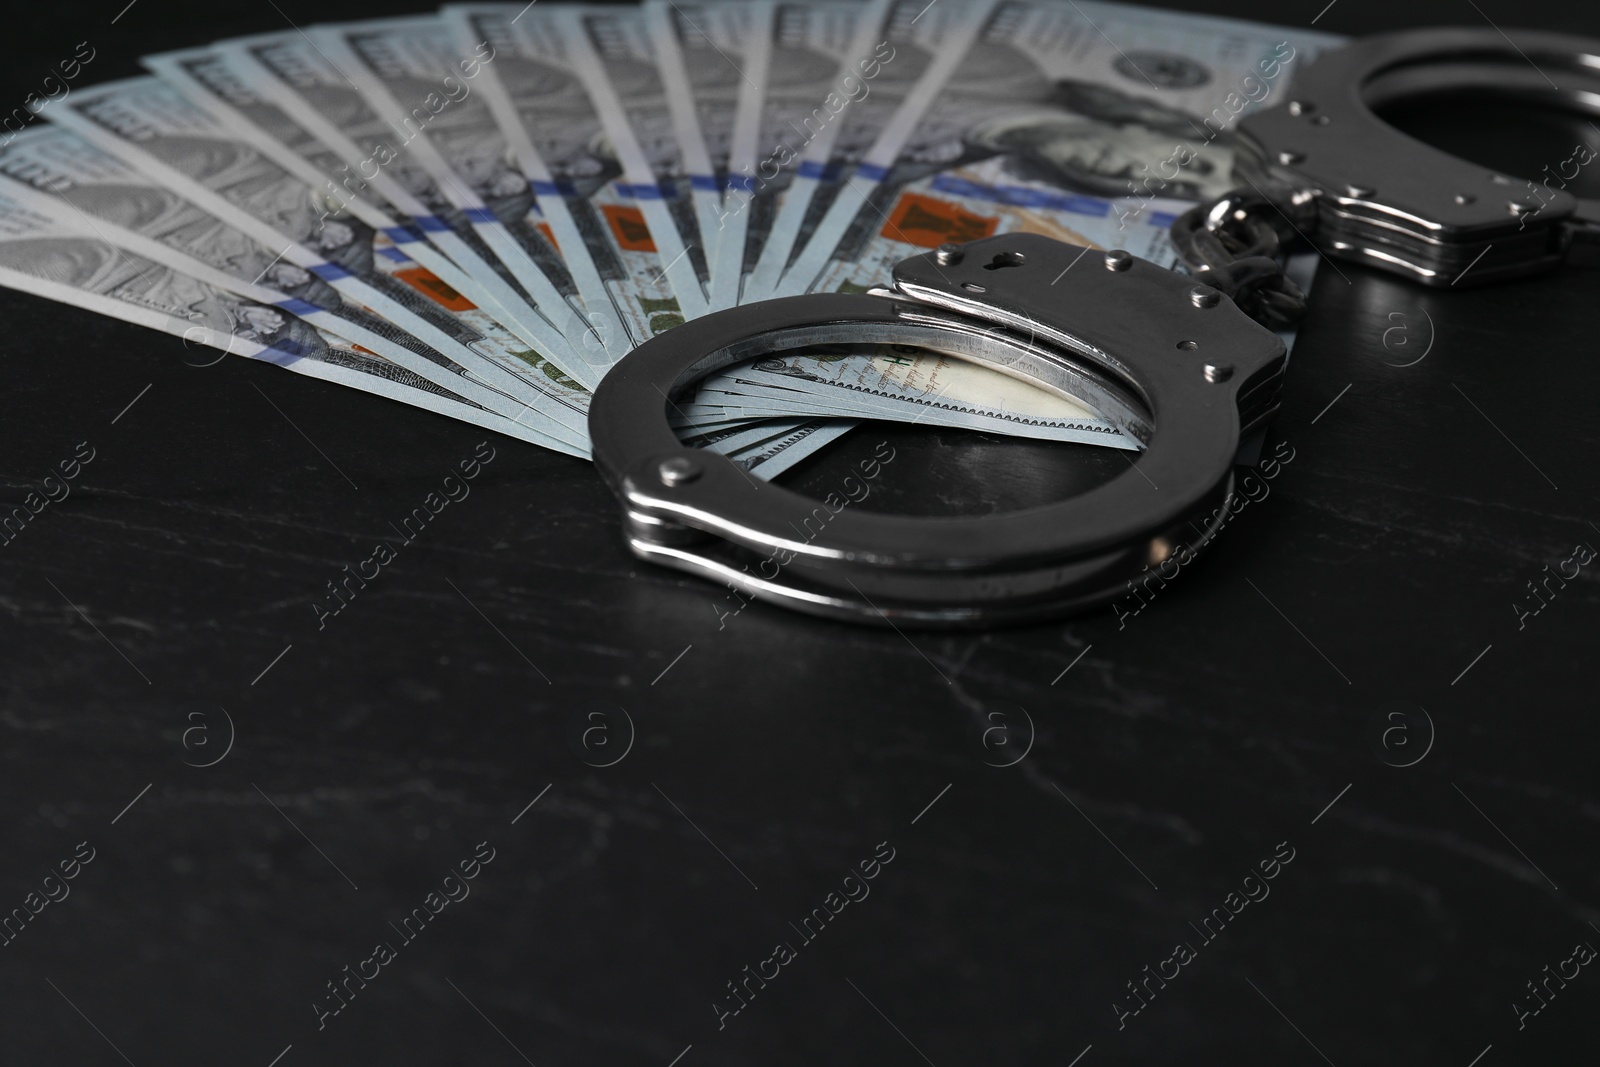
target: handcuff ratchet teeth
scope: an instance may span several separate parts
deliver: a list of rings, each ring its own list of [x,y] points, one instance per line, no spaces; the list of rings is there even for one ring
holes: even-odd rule
[[[595,464],[624,505],[629,548],[639,557],[725,583],[740,594],[827,616],[922,626],[960,627],[1047,617],[1111,600],[1142,570],[1164,562],[1181,544],[1194,551],[1208,540],[1230,491],[1239,442],[1262,428],[1276,410],[1285,344],[1216,290],[1122,251],[1098,252],[1035,235],[1014,232],[911,257],[895,266],[892,286],[869,294],[814,294],[744,305],[690,321],[644,343],[606,375],[593,398],[589,420]],[[701,378],[730,364],[793,348],[836,343],[909,343],[978,363],[1087,404],[1144,446],[1126,471],[1083,495],[1053,504],[978,518],[925,518],[875,513],[805,497],[778,485],[753,480],[729,458],[682,445],[668,424],[667,409]]]

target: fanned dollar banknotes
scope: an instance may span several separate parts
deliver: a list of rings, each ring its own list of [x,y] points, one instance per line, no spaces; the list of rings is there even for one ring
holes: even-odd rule
[[[585,458],[589,393],[633,347],[692,318],[751,301],[818,291],[863,292],[888,280],[895,261],[930,248],[1007,232],[1033,232],[1096,248],[1121,248],[1178,270],[1166,227],[1188,204],[1227,189],[1237,116],[1285,98],[1301,65],[1340,39],[1325,34],[1085,0],[650,0],[639,5],[451,4],[436,14],[307,27],[145,57],[148,76],[75,88],[0,148],[0,285],[168,332],[180,357],[198,366],[234,353],[392,399]],[[900,421],[1133,449],[1139,446],[1082,404],[941,353],[898,346],[833,344],[762,359],[714,375],[667,411],[684,441],[725,453],[760,478],[776,476],[868,419]]]

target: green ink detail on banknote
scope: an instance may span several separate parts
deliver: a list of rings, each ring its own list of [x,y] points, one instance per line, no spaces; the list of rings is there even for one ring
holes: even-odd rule
[[[658,334],[684,324],[687,320],[682,313],[678,300],[670,298],[649,298],[640,296],[638,300],[640,308],[647,314],[649,326],[653,334]]]
[[[516,350],[512,354],[527,363],[557,384],[567,389],[582,390],[583,385],[569,376],[554,364],[531,350]]]

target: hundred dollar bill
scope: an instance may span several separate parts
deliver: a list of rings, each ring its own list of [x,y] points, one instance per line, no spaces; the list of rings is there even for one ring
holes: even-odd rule
[[[7,198],[63,222],[85,226],[110,243],[236,295],[284,311],[404,368],[417,360],[446,364],[444,357],[389,322],[346,301],[331,285],[301,267],[283,261],[273,250],[165,188],[126,163],[64,128],[42,125],[28,129],[0,150],[0,169]],[[558,438],[574,449],[587,450],[587,438],[582,425],[564,425],[530,409],[522,409],[522,423],[544,437]],[[458,398],[483,406],[492,406],[501,395],[462,376],[450,379],[451,390]]]
[[[754,18],[747,71],[754,85],[744,87],[729,151],[728,172],[713,264],[713,285],[736,269],[738,275],[736,301],[745,299],[748,281],[764,251],[782,264],[788,249],[777,249],[771,230],[798,166],[810,169],[821,165],[801,158],[807,151],[824,156],[841,131],[863,111],[880,110],[884,94],[872,99],[874,81],[886,73],[871,51],[885,43],[870,36],[888,10],[888,0],[814,0],[799,2],[777,1],[769,18]],[[887,77],[883,83],[893,96],[896,79]],[[753,101],[755,116],[750,120],[745,109]],[[753,59],[765,55],[764,68]],[[753,39],[765,30],[768,40]]]
[[[701,234],[687,187],[689,183],[666,101],[663,75],[646,20],[638,9],[618,6],[562,5],[530,8],[518,18],[526,33],[559,32],[571,58],[571,71],[577,75],[595,108],[625,180],[613,189],[636,202],[685,317],[695,318],[708,312],[706,238]]]
[[[854,136],[830,148],[821,167],[802,168],[794,179],[774,226],[775,240],[753,274],[749,290],[758,299],[781,294],[783,281],[797,258],[812,254],[814,232],[840,214],[840,199],[847,199],[852,182],[880,180],[899,146],[952,71],[998,0],[958,0],[937,6],[898,2],[889,10],[886,36],[861,68],[864,72],[879,70],[876,114],[857,113],[843,132]],[[783,258],[779,260],[776,249],[782,246]]]
[[[728,455],[731,460],[751,474],[769,480],[786,471],[838,440],[856,426],[856,422],[845,420],[810,420],[795,428],[755,445],[733,451]]]
[[[215,361],[190,359],[190,354],[203,347],[273,363],[293,371],[399,401],[573,455],[586,456],[586,452],[534,432],[312,326],[283,309],[243,299],[102,240],[86,222],[73,222],[35,211],[0,192],[0,285],[161,331],[182,339],[190,365],[203,366]]]
[[[708,432],[684,431],[679,434],[683,444],[724,454],[747,473],[763,479],[771,479],[835,441],[857,425],[854,421],[783,418],[761,420],[754,426],[742,424],[718,427]]]
[[[310,33],[320,52],[357,86],[369,107],[395,131],[407,131],[401,150],[432,178],[444,199],[459,212],[545,315],[569,340],[591,334],[598,342],[590,360],[571,364],[570,373],[592,389],[612,360],[627,350],[609,351],[621,341],[620,321],[607,321],[609,301],[588,309],[540,214],[527,180],[507,153],[506,140],[474,82],[461,76],[464,70],[487,66],[494,53],[492,44],[480,42],[475,51],[459,55],[442,23],[430,15],[313,28]],[[584,355],[584,344],[571,345],[574,355]]]
[[[750,216],[743,268],[742,301],[767,298],[780,279],[798,239],[815,210],[824,207],[842,164],[859,156],[925,70],[933,55],[913,26],[920,12],[912,0],[868,0],[866,4],[781,3],[773,19],[774,55],[759,134],[762,157],[744,176],[746,189],[730,183],[726,211]]]
[[[724,194],[732,167],[754,172],[762,106],[772,54],[772,31],[775,13],[773,0],[690,2],[647,0],[642,9],[659,57],[665,92],[709,263],[708,299],[712,311],[737,305],[748,215],[724,212]]]
[[[812,412],[820,402],[826,413],[983,430],[1017,436],[1137,449],[1139,444],[1081,404],[995,370],[956,358],[904,346],[882,346],[869,356],[859,346],[840,346],[836,354],[807,353],[774,355],[708,380],[695,399],[753,416],[764,411],[758,398],[769,398],[779,407]],[[697,417],[693,405],[683,409],[690,418]]]
[[[771,287],[771,296],[806,292],[832,252],[843,232],[886,177],[926,112],[967,57],[998,5],[1000,0],[971,0],[964,4],[947,6],[941,14],[948,20],[935,39],[933,57],[887,121],[878,129],[874,141],[846,173],[841,173],[833,185],[835,196],[811,231],[797,235],[791,259],[780,279]]]
[[[1086,0],[1074,5],[1008,0],[995,15],[962,74],[952,79],[909,143],[904,161],[938,162],[959,144],[969,159],[999,154],[1028,155],[1039,178],[1052,178],[1064,189],[1110,198],[1164,196],[1192,201],[1220,194],[1232,186],[1233,128],[1240,115],[1283,99],[1297,71],[1317,53],[1346,39],[1317,31]],[[1159,166],[1167,156],[1176,160],[1172,167]]]
[[[805,287],[815,291],[862,291],[889,278],[896,261],[946,242],[963,242],[1003,232],[1034,232],[1094,248],[1120,247],[1166,266],[1178,264],[1166,228],[1191,200],[1225,190],[1231,165],[1231,125],[1237,114],[1286,91],[1296,60],[1339,40],[1328,35],[1120,7],[1007,2],[999,8],[906,142],[894,170],[868,197],[854,194],[865,205],[839,230],[828,263]],[[838,366],[874,364],[899,379],[899,388],[914,391],[917,377],[884,360],[881,349],[870,349]],[[780,292],[799,291],[804,269],[792,271]],[[820,228],[811,247],[820,250],[831,238]],[[943,396],[968,399],[957,386]]]
[[[763,418],[754,422],[733,423],[708,430],[693,428],[680,431],[679,436],[684,445],[718,452],[728,456],[748,471],[760,467],[763,477],[770,477],[788,468],[855,427],[856,422],[839,419],[786,418]],[[807,446],[792,457],[784,457],[783,452],[802,445]],[[757,458],[761,461],[756,464],[745,462]],[[782,442],[782,448],[771,447]]]
[[[1339,38],[1320,33],[1094,2],[1065,5],[1008,0],[997,8],[944,87],[897,146],[895,159],[868,154],[875,168],[862,163],[783,280],[779,294],[846,288],[881,280],[888,264],[947,241],[962,242],[1004,231],[1039,232],[1099,248],[1120,247],[1168,266],[1177,263],[1165,228],[1190,202],[1228,189],[1233,147],[1231,129],[1239,113],[1281,98],[1300,63]]]
[[[630,343],[635,344],[685,321],[685,311],[671,286],[644,213],[609,144],[599,113],[586,93],[576,63],[580,55],[566,45],[567,34],[552,20],[533,17],[534,11],[501,4],[470,4],[445,7],[441,18],[453,29],[458,49],[485,40],[496,49],[496,61],[483,69],[479,85],[521,169],[531,180],[565,258],[576,274],[586,253],[623,321]]]
[[[589,458],[588,446],[543,433],[521,421],[501,416],[412,373],[339,334],[357,331],[348,321],[323,318],[338,329],[320,329],[312,320],[327,315],[301,300],[284,300],[278,290],[241,281],[173,248],[78,211],[64,200],[13,182],[0,190],[0,285],[165,332],[182,339],[186,363],[206,367],[217,361],[197,353],[205,348],[269,362],[303,374],[391,399],[579,458]],[[848,424],[813,425],[793,420],[706,436],[698,443],[726,454],[755,478],[773,478],[848,430]],[[13,193],[41,202],[39,211]]]
[[[857,346],[840,346],[834,356],[794,353],[725,371],[698,385],[693,395],[670,405],[668,423],[686,434],[721,433],[780,418],[812,417],[857,418],[980,429],[1009,435],[1138,446],[1131,442],[1105,442],[1116,430],[1079,405],[1047,394],[1041,400],[1031,383],[963,380],[969,367],[938,354],[886,347],[879,367]],[[953,380],[963,385],[969,394],[980,394],[984,384],[1017,393],[1017,403],[1006,405],[1004,396],[991,396],[988,407],[964,398],[951,398]],[[864,387],[858,379],[871,375],[879,379],[877,388]],[[972,372],[987,378],[987,368],[971,367]],[[848,368],[850,381],[837,371]],[[899,375],[872,372],[899,371]]]
[[[292,31],[220,42],[215,49],[227,58],[230,70],[335,153],[340,163],[337,188],[360,193],[370,186],[408,215],[412,224],[462,267],[498,306],[511,312],[506,327],[527,347],[561,368],[583,366],[570,341],[518,288],[515,277],[484,242],[470,222],[406,148],[417,137],[417,120],[394,128],[374,110],[345,72],[333,65],[306,35]],[[485,63],[475,57],[462,61],[461,75],[450,92],[459,99],[468,99]],[[551,306],[558,317],[571,311],[565,304]],[[519,374],[522,370],[512,363],[509,372]],[[493,56],[485,44],[483,55]]]
[[[762,161],[762,118],[776,54],[774,38],[778,24],[778,4],[772,0],[756,0],[740,5],[719,5],[714,11],[738,10],[747,22],[742,40],[741,74],[730,105],[725,88],[695,82],[693,87],[710,160],[720,195],[710,260],[710,306],[714,311],[736,306],[744,283],[744,264],[752,212],[727,210],[732,196],[748,200],[755,180],[751,177]],[[688,62],[691,70],[719,69],[708,62]]]
[[[863,292],[891,278],[895,263],[948,242],[960,243],[995,234],[1020,232],[1040,234],[1088,249],[1120,248],[1171,269],[1180,259],[1168,236],[1168,227],[1190,202],[1166,198],[1104,197],[1063,191],[1057,184],[1016,173],[1012,157],[994,157],[950,168],[888,190],[871,211],[861,213],[841,240],[821,274],[810,283],[810,291]]]
[[[371,183],[352,172],[337,154],[253,85],[249,71],[227,55],[210,47],[145,56],[140,62],[197,106],[214,116],[233,133],[315,190],[323,210],[334,214],[342,209],[375,232],[379,254],[393,257],[397,251],[384,248],[383,240],[398,247],[418,266],[404,277],[415,286],[440,295],[453,309],[472,304],[468,317],[485,315],[516,332],[519,320],[535,315],[522,299],[484,267],[477,274],[491,279],[488,288],[462,268],[481,264],[475,252],[447,226],[439,228],[418,201],[384,171],[373,175]],[[409,212],[383,194],[392,191]],[[501,302],[503,297],[515,301],[515,311]]]
[[[552,236],[557,232],[554,227],[563,226],[557,238],[557,243],[565,243],[566,248],[571,251],[570,262],[575,262],[579,269],[574,271],[574,277],[582,277],[582,267],[587,262],[592,273],[592,263],[586,255],[589,247],[573,222],[565,197],[550,189],[538,189],[542,179],[535,178],[536,193],[542,202],[553,207],[549,214],[552,221]],[[292,117],[259,94],[251,93],[250,97],[254,102],[254,109],[250,116],[259,122],[262,112],[269,112],[274,130],[286,127],[293,132],[299,154],[306,155],[306,145],[315,146],[324,155],[330,154],[330,150],[323,146]],[[555,416],[560,416],[564,413],[576,413],[581,422],[582,411],[586,410],[587,398],[575,393],[580,383],[567,378],[549,363],[539,362],[539,367],[550,380],[550,386],[564,387],[557,392],[561,407],[554,411]],[[239,59],[226,53],[214,54],[213,58],[218,58],[227,75],[234,75],[241,82],[245,82],[245,77],[240,77],[241,71],[235,67],[243,67],[243,75],[251,74],[249,68],[253,62],[248,59]],[[620,330],[605,330],[605,322],[598,317],[594,317],[598,333],[609,334],[615,338],[620,334],[622,339],[616,348],[624,352],[632,347],[632,341]],[[516,60],[512,54],[499,50],[498,46],[491,42],[491,47],[502,53],[498,60],[498,70],[515,69]],[[530,172],[536,174],[543,173],[549,176],[549,171],[542,170],[542,161],[528,143],[530,151],[526,155],[518,151],[518,157],[522,157],[524,162],[528,162],[528,158],[539,167]],[[490,66],[482,66],[477,84],[482,92],[489,84],[492,76]],[[346,165],[336,162],[332,165],[323,161],[322,168],[330,174],[340,170],[349,170]],[[481,43],[490,40],[498,43],[505,34],[474,38]],[[451,146],[454,150],[463,143],[457,139],[451,139]],[[379,182],[374,180],[369,188],[364,182],[357,182],[365,189],[378,186]],[[436,136],[440,126],[429,126],[429,131]],[[525,360],[536,357],[530,354],[517,354]],[[545,117],[550,117],[547,107],[540,112]],[[262,50],[273,51],[265,43],[261,43]],[[282,58],[277,58],[281,66],[288,66]],[[349,176],[345,176],[346,190],[349,185]],[[227,66],[231,58],[234,63],[234,68]],[[552,182],[543,181],[544,186],[549,187]],[[451,152],[451,157],[455,158],[458,152]],[[349,67],[353,64],[341,64],[341,67]],[[212,75],[217,81],[222,75]],[[573,426],[573,422],[568,421],[565,426]],[[671,322],[678,322],[678,318],[673,317]],[[396,195],[408,195],[398,191]],[[459,126],[454,126],[453,130],[459,130]],[[469,25],[469,34],[473,30]],[[482,96],[491,96],[487,92]]]
[[[78,90],[51,114],[53,119],[265,244],[279,248],[283,259],[323,279],[340,292],[392,322],[448,358],[448,363],[413,363],[409,369],[449,389],[464,373],[504,394],[494,409],[515,418],[527,404],[561,419],[563,392],[576,391],[540,372],[533,361],[542,355],[515,348],[515,339],[491,321],[473,322],[471,305],[452,307],[443,294],[406,283],[411,261],[398,249],[378,244],[378,235],[351,216],[318,217],[314,191],[156,78],[141,78]]]
[[[731,427],[780,418],[803,416],[850,417],[871,417],[886,421],[940,424],[940,419],[955,424],[961,415],[939,410],[927,397],[907,402],[882,394],[855,395],[850,390],[797,382],[795,386],[780,384],[768,374],[758,380],[753,366],[722,373],[709,383],[699,386],[693,396],[674,404],[669,411],[669,423],[693,433],[721,431]],[[851,351],[848,358],[855,360],[859,354]]]
[[[689,446],[715,450],[725,454],[754,446],[797,429],[810,420],[802,418],[776,418],[731,422],[708,429],[699,427],[674,428],[681,442]]]

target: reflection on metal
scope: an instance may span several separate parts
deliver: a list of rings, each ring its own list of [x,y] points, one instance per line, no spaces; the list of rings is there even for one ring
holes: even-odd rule
[[[1017,232],[909,258],[895,266],[893,287],[870,294],[815,294],[745,305],[691,321],[641,345],[608,375],[594,396],[589,422],[596,465],[623,505],[629,545],[636,556],[715,580],[742,594],[817,614],[889,625],[968,626],[1041,618],[1109,602],[1147,568],[1156,541],[1202,547],[1227,510],[1239,442],[1263,427],[1276,410],[1285,354],[1284,343],[1219,291],[1133,256],[1109,258],[1107,270],[1064,270],[1085,250],[1040,236]],[[864,342],[915,344],[978,363],[1080,401],[1145,446],[1137,461],[1110,482],[1064,502],[990,517],[929,519],[877,514],[804,497],[771,483],[753,484],[725,457],[684,447],[667,425],[665,397],[677,397],[701,378],[735,362],[808,345]],[[663,478],[693,463],[695,478]]]
[[[1245,296],[1224,284],[1239,259],[1263,256],[1258,246],[1264,229],[1287,241],[1301,236],[1326,257],[1356,260],[1427,285],[1443,287],[1490,284],[1554,268],[1600,240],[1600,201],[1579,199],[1564,187],[1598,151],[1582,144],[1537,182],[1514,178],[1424,144],[1380,119],[1382,109],[1429,98],[1469,97],[1600,115],[1600,41],[1547,32],[1452,27],[1420,29],[1365,37],[1320,55],[1295,78],[1295,100],[1241,117],[1234,174],[1239,190],[1187,213],[1174,223],[1173,237],[1190,268],[1247,306]]]

